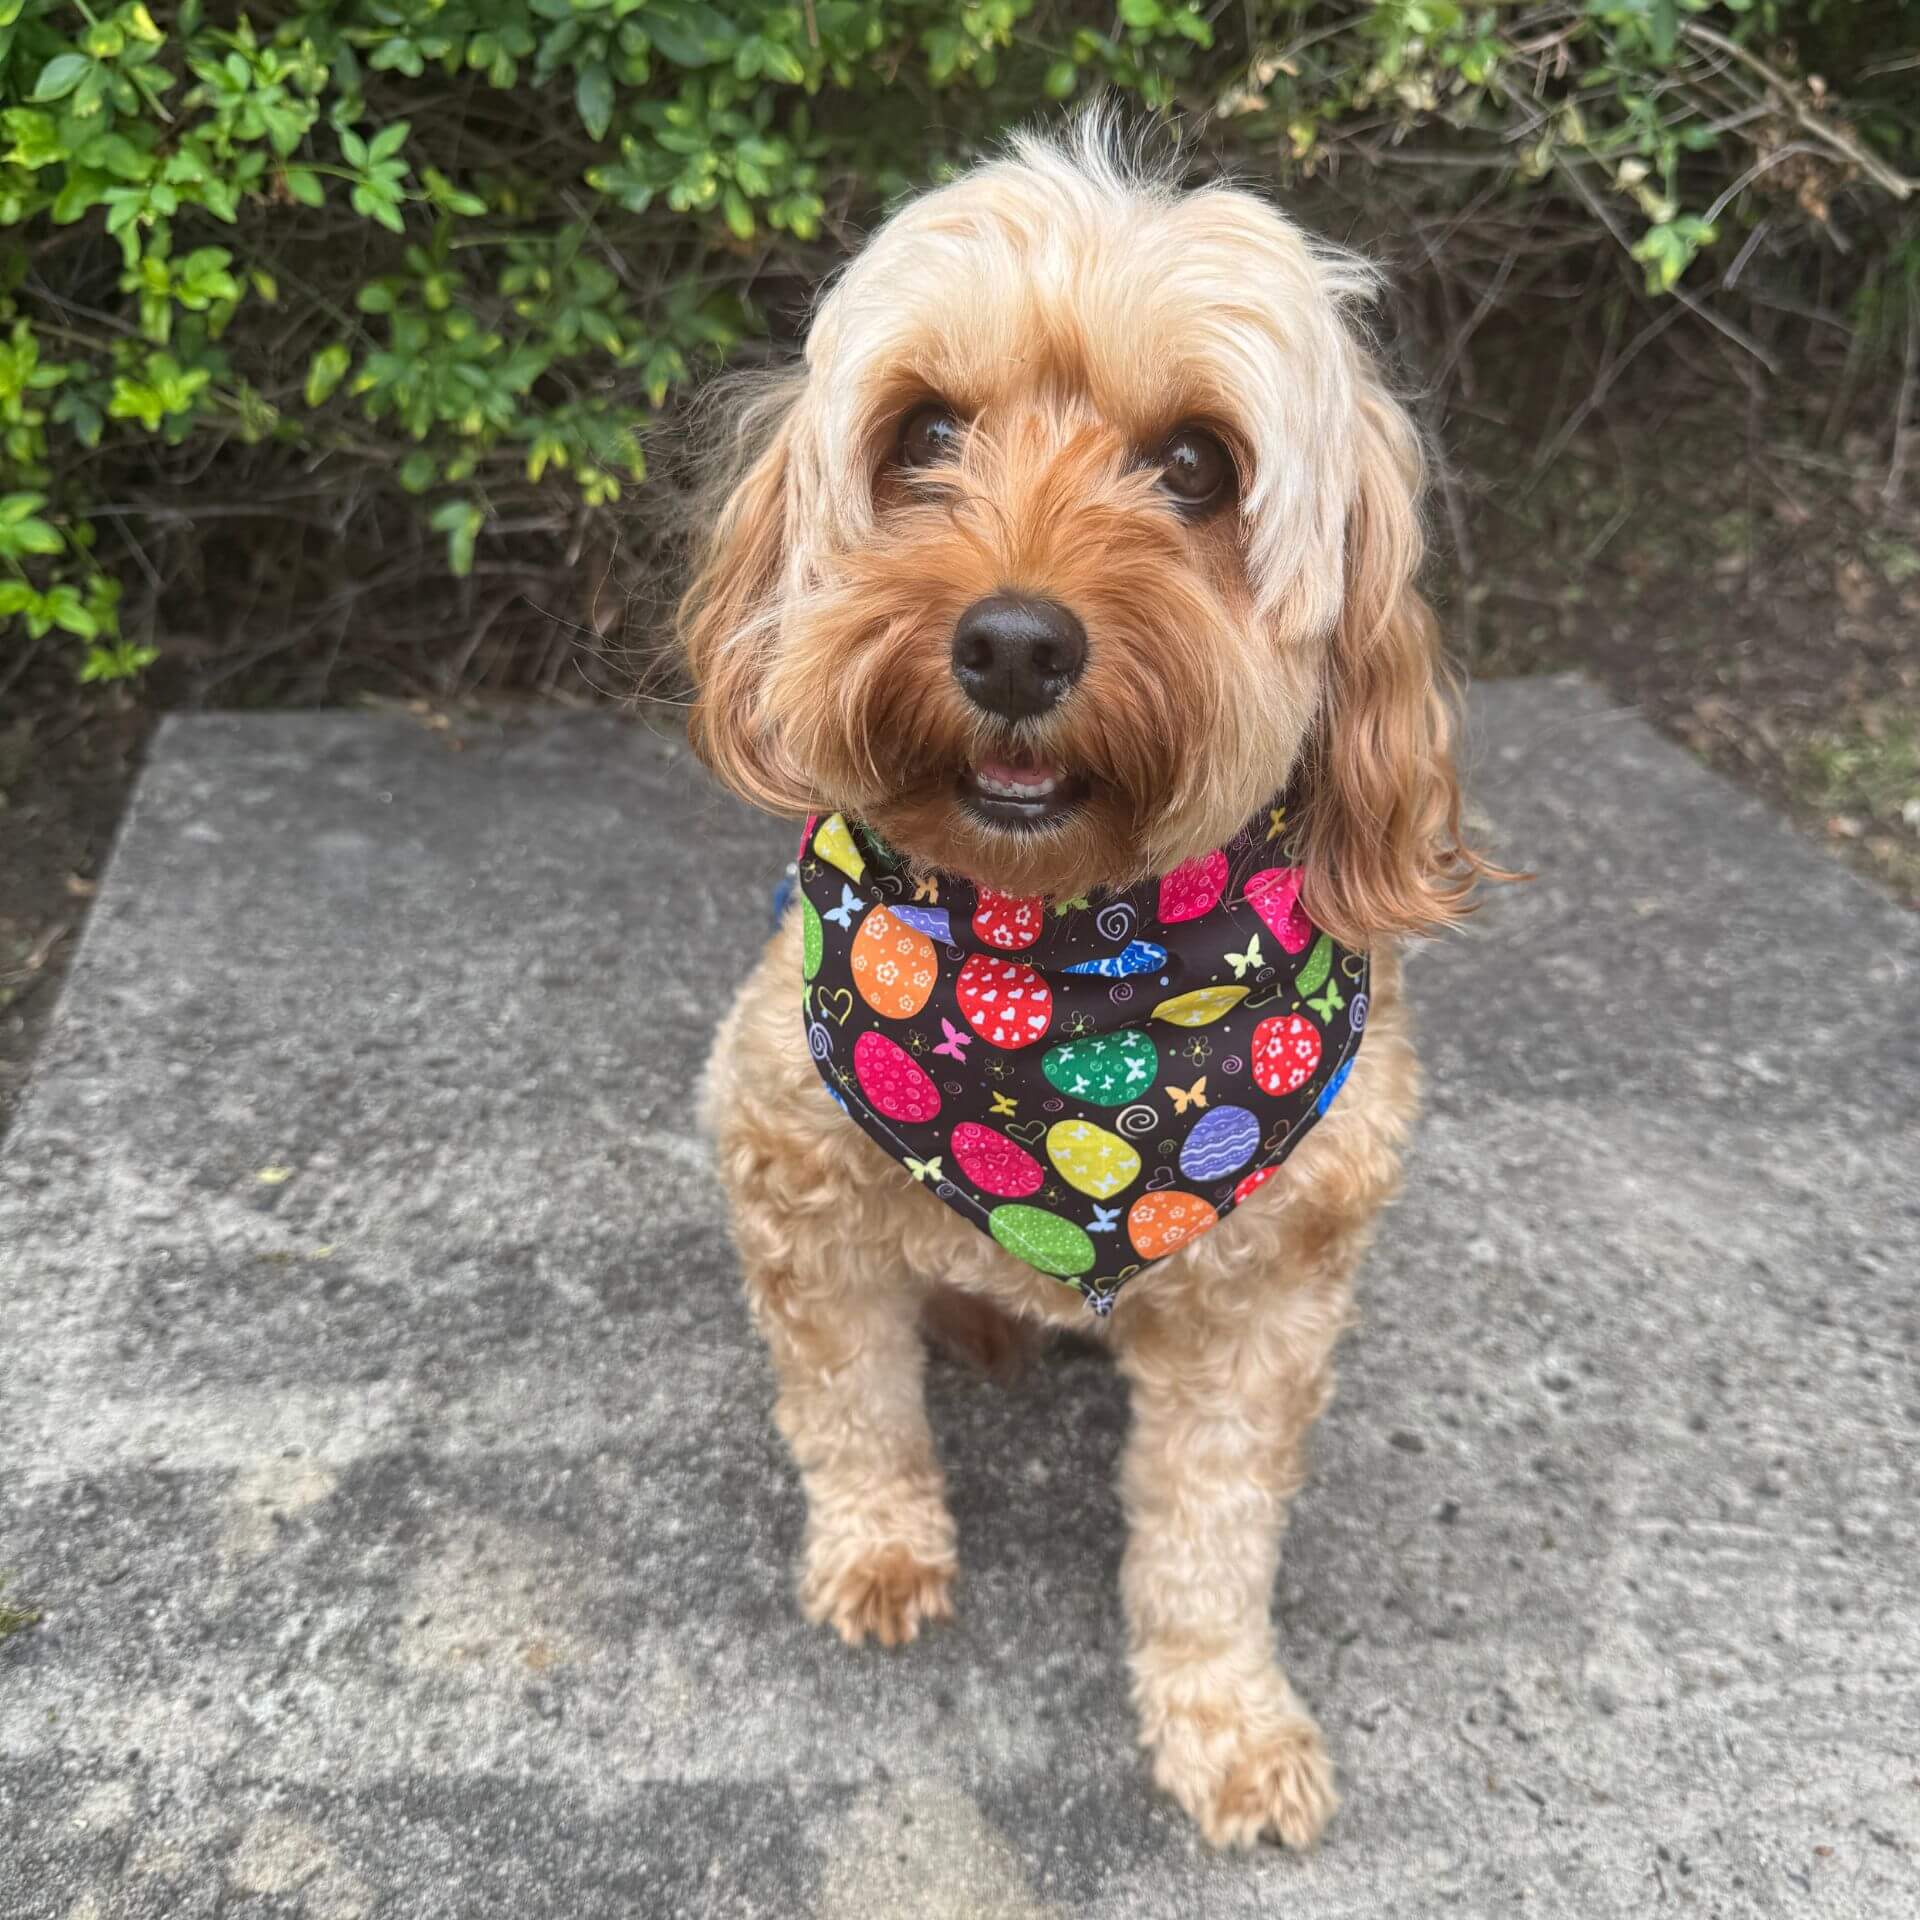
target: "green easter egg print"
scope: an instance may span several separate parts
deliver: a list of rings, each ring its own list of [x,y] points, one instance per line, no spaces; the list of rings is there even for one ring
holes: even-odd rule
[[[820,915],[812,902],[803,896],[801,902],[802,915],[803,977],[806,981],[812,981],[818,972],[823,960],[824,930]]]
[[[1304,995],[1316,992],[1329,977],[1332,961],[1332,942],[1329,936],[1322,933],[1296,979],[1295,986],[1298,993]]]
[[[1096,1250],[1089,1236],[1075,1223],[1040,1208],[1018,1204],[1004,1204],[992,1210],[988,1223],[993,1238],[1014,1257],[1055,1278],[1071,1279],[1087,1272],[1095,1262]]]
[[[1156,1045],[1149,1035],[1135,1029],[1067,1042],[1052,1048],[1042,1058],[1042,1072],[1049,1083],[1063,1095],[1101,1106],[1118,1107],[1143,1099],[1156,1081],[1159,1063]]]

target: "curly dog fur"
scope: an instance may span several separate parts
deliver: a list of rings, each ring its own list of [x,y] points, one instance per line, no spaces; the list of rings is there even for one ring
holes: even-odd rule
[[[1284,787],[1313,919],[1373,955],[1373,1014],[1343,1098],[1256,1197],[1124,1292],[1108,1322],[921,1192],[823,1096],[798,1015],[800,924],[790,915],[725,1018],[708,1069],[706,1107],[752,1307],[778,1382],[775,1412],[807,1491],[801,1606],[850,1641],[899,1645],[951,1612],[957,1545],[922,1398],[927,1327],[1000,1361],[1016,1346],[1003,1321],[1079,1329],[1109,1344],[1133,1397],[1122,1483],[1129,1533],[1122,1574],[1133,1692],[1156,1779],[1218,1844],[1313,1843],[1337,1804],[1326,1744],[1278,1662],[1270,1604],[1288,1504],[1303,1482],[1306,1433],[1328,1403],[1357,1262],[1394,1187],[1419,1088],[1396,942],[1457,921],[1489,866],[1461,840],[1447,684],[1416,577],[1420,447],[1354,324],[1373,277],[1354,257],[1310,241],[1261,198],[1225,185],[1187,192],[1093,123],[1060,143],[1035,138],[897,212],[820,305],[800,370],[773,383],[741,427],[740,458],[682,611],[697,750],[733,790],[775,811],[844,808],[918,865],[1016,893],[1066,898],[1163,872],[1217,844]],[[974,601],[1012,587],[1072,608],[1088,636],[1084,677],[1051,712],[1009,723],[970,704],[951,666],[954,623]],[[1072,770],[1079,803],[1038,831],[997,827],[963,802],[956,781],[989,754]],[[1232,463],[1231,502],[1200,517],[1171,500],[1153,451],[1197,424]],[[952,425],[952,457],[915,471],[896,458],[903,421],[932,403]]]

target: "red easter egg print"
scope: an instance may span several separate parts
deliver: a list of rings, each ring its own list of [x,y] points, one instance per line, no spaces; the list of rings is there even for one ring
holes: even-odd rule
[[[1210,911],[1219,900],[1227,885],[1229,870],[1225,854],[1217,849],[1171,871],[1161,879],[1158,900],[1158,919],[1165,924],[1175,924],[1196,919]]]
[[[854,1047],[855,1077],[873,1108],[885,1118],[899,1122],[918,1124],[932,1121],[940,1112],[941,1100],[934,1083],[904,1049],[883,1034],[871,1030],[861,1034]]]
[[[1297,1014],[1266,1018],[1255,1028],[1251,1043],[1251,1071],[1256,1082],[1268,1095],[1277,1097],[1294,1092],[1311,1078],[1320,1061],[1322,1046],[1320,1033],[1311,1021]]]
[[[1045,1181],[1045,1170],[1035,1158],[1007,1136],[983,1124],[967,1122],[954,1127],[950,1142],[954,1157],[965,1177],[982,1192],[997,1198],[1019,1200],[1037,1192]]]
[[[1233,1202],[1238,1205],[1280,1171],[1278,1164],[1258,1169],[1244,1177],[1234,1189]]]
[[[983,886],[979,891],[979,904],[972,920],[973,931],[983,944],[1005,951],[1025,950],[1037,942],[1044,925],[1044,902],[1038,897],[1016,897]]]
[[[1313,924],[1298,901],[1304,871],[1299,868],[1269,868],[1248,878],[1245,889],[1245,898],[1288,954],[1296,955],[1305,950],[1314,934]]]
[[[1030,1046],[1045,1036],[1051,1021],[1052,993],[1042,976],[1028,965],[976,955],[966,960],[955,982],[955,994],[963,1014],[978,1033],[994,1047],[1011,1051]]]

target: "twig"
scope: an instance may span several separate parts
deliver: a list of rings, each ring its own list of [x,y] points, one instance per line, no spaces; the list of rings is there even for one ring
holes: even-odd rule
[[[0,677],[0,696],[5,695],[24,674],[47,645],[49,634],[43,634],[32,639],[24,646],[4,677]]]
[[[1777,91],[1786,107],[1805,130],[1847,159],[1899,200],[1907,200],[1920,183],[1908,178],[1847,134],[1814,112],[1785,78],[1738,42],[1691,19],[1680,23],[1680,33],[1696,45],[1712,48],[1745,64]]]
[[[1711,204],[1701,217],[1708,226],[1714,224],[1725,209],[1743,190],[1774,167],[1795,156],[1818,154],[1817,149],[1798,143],[1791,143],[1764,155],[1733,181]]]
[[[1668,290],[1668,295],[1753,357],[1771,374],[1779,373],[1776,362],[1753,337],[1683,288],[1676,286]],[[1633,248],[1622,228],[1580,175],[1577,165],[1562,156],[1555,163],[1591,211],[1614,239],[1628,259],[1632,258]]]
[[[1628,365],[1649,345],[1679,318],[1681,308],[1669,307],[1658,314],[1599,375],[1592,389],[1534,461],[1534,472],[1542,472],[1556,460],[1583,424],[1604,401]]]
[[[1721,281],[1722,291],[1731,291],[1760,245],[1771,229],[1771,217],[1760,220],[1746,240]]]
[[[1920,369],[1920,289],[1909,286],[1907,294],[1907,323],[1902,378],[1895,406],[1893,444],[1887,479],[1881,491],[1882,506],[1890,513],[1897,507],[1902,489],[1912,428],[1910,419],[1916,376]]]

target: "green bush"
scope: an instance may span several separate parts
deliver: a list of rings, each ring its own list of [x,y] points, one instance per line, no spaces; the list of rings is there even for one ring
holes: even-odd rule
[[[200,659],[309,642],[339,650],[355,622],[422,620],[418,676],[473,671],[480,637],[547,592],[596,620],[566,582],[646,571],[648,431],[705,368],[783,326],[872,211],[1024,117],[1097,91],[1207,121],[1212,150],[1279,181],[1392,173],[1460,221],[1525,201],[1556,204],[1583,240],[1615,249],[1654,294],[1708,292],[1701,262],[1820,234],[1844,201],[1853,233],[1850,299],[1911,298],[1920,245],[1888,214],[1909,190],[1920,76],[1894,54],[1917,9],[1808,0],[1594,0],[1471,7],[1449,0],[1246,0],[1238,6],[1120,0],[1116,11],[1059,0],[271,0],[252,11],[81,0],[0,0],[0,226],[0,655],[70,636],[83,679],[139,674],[162,636]]]

